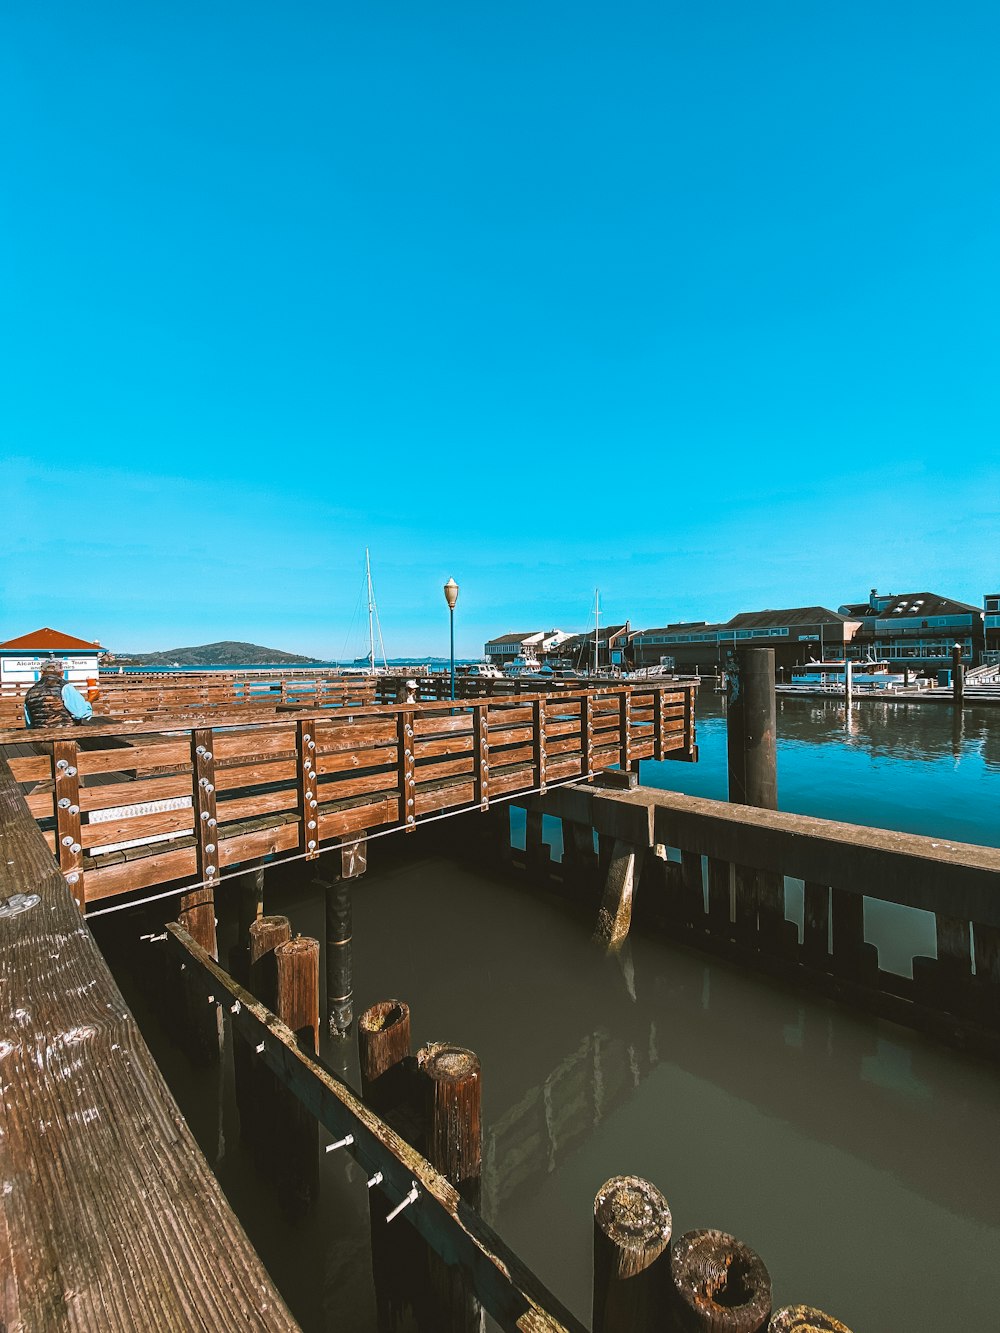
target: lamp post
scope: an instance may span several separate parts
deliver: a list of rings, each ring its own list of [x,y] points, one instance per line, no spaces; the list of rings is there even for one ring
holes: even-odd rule
[[[454,631],[454,610],[458,599],[459,587],[452,577],[450,578],[443,588],[445,598],[449,608],[450,618],[450,694],[451,700],[455,700],[455,654]]]

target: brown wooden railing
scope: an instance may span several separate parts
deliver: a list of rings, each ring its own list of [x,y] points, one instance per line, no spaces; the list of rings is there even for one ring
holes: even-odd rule
[[[212,883],[232,865],[276,853],[317,856],[323,844],[383,828],[412,829],[421,818],[443,812],[487,807],[492,800],[577,779],[613,767],[629,768],[642,758],[695,759],[693,686],[620,686],[452,705],[410,704],[253,720],[236,711],[190,720],[161,734],[150,734],[147,723],[39,730],[28,733],[41,754],[13,756],[9,765],[81,905],[136,889],[186,879]],[[0,746],[24,740],[25,732],[0,733]]]
[[[270,675],[227,675],[223,673],[178,674],[160,676],[101,676],[93,702],[94,713],[124,719],[141,719],[237,708],[272,714],[279,706],[298,702],[319,708],[362,707],[376,702],[375,678],[362,676]],[[23,700],[29,685],[6,685],[0,693],[0,726],[11,728],[24,726]],[[87,686],[77,683],[77,689],[87,694]]]

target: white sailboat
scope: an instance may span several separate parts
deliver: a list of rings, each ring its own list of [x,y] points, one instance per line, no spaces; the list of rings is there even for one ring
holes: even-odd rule
[[[367,598],[368,632],[369,651],[366,656],[354,660],[354,666],[362,666],[371,674],[381,674],[388,671],[388,667],[373,585],[369,548],[365,548],[365,591]],[[381,660],[381,666],[377,665],[376,648],[376,631]]]

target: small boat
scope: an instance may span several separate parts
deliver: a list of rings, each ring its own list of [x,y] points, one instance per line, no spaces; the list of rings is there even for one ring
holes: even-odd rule
[[[494,664],[489,662],[481,662],[456,667],[457,674],[465,678],[477,680],[488,679],[503,679],[505,673]]]
[[[520,653],[514,659],[505,665],[503,675],[509,678],[516,678],[525,676],[543,674],[543,669],[541,663],[533,654]],[[547,674],[551,674],[551,668],[547,668]]]
[[[780,688],[790,691],[826,692],[844,695],[848,663],[842,659],[838,660],[812,661],[791,668],[791,684]],[[868,693],[884,690],[891,690],[904,684],[904,673],[891,672],[889,661],[869,659],[850,663],[852,688]]]

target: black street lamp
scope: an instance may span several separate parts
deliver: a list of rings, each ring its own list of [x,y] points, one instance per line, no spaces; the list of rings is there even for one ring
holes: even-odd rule
[[[459,587],[452,577],[444,586],[444,595],[449,608],[450,618],[450,698],[455,700],[455,654],[454,631],[454,611],[459,592]]]

